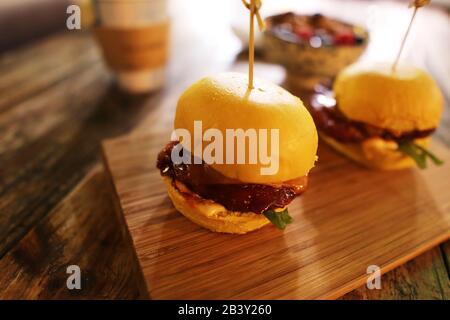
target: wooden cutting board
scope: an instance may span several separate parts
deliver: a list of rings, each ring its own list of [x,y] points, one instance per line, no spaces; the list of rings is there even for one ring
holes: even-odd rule
[[[128,136],[106,141],[103,146],[105,163],[111,176],[120,210],[129,231],[150,297],[154,299],[331,299],[336,298],[366,283],[368,265],[378,265],[383,274],[436,245],[450,238],[450,150],[436,143],[431,148],[446,161],[443,167],[430,166],[427,170],[412,169],[393,172],[380,172],[367,170],[341,157],[324,145],[319,145],[319,162],[310,175],[310,184],[306,193],[292,203],[289,210],[295,220],[284,232],[270,226],[246,235],[232,235],[213,233],[192,223],[173,208],[155,165],[156,155],[169,139],[169,133]]]

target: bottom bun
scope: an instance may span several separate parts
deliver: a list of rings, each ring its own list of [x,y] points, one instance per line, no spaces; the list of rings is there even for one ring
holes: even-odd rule
[[[361,143],[342,143],[323,133],[320,133],[320,138],[337,151],[356,162],[372,169],[387,170],[396,170],[414,167],[416,164],[412,158],[397,150],[397,143],[390,141],[386,141],[379,138],[375,138],[369,139]],[[415,139],[414,142],[424,147],[428,145],[430,138]]]
[[[171,178],[163,176],[163,179],[168,190],[168,193],[176,209],[193,222],[203,227],[215,232],[238,234],[244,234],[251,231],[256,230],[271,223],[263,214],[258,214],[250,212],[245,213],[229,211],[223,206],[211,200],[203,199],[188,190],[186,186],[179,181],[173,182]]]

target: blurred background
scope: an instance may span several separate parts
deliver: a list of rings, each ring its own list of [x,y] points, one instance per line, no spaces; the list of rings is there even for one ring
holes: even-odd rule
[[[399,46],[399,42],[410,18],[411,11],[406,9],[408,1],[356,1],[338,0],[332,1],[322,0],[316,1],[266,0],[261,11],[263,17],[290,11],[303,14],[320,13],[366,27],[370,33],[369,47],[362,58],[380,60],[393,59]],[[210,1],[194,0],[190,1],[176,0],[168,0],[168,13],[171,18],[172,34],[179,35],[170,39],[179,42],[171,47],[185,48],[184,55],[198,55],[199,50],[190,50],[188,47],[201,43],[213,50],[217,60],[221,57],[230,57],[230,52],[236,52],[245,46],[248,29],[247,11],[239,0],[234,1],[220,0]],[[78,4],[82,10],[83,32],[94,23],[94,6],[91,0],[2,0],[0,4],[0,53],[4,53],[13,49],[30,44],[54,33],[66,32],[67,7],[71,4]],[[433,56],[449,52],[449,43],[444,41],[437,42],[436,39],[450,39],[450,31],[447,22],[450,9],[450,0],[433,0],[431,5],[418,15],[403,55],[403,59],[430,70],[445,89],[449,89],[450,65],[435,64],[440,60]],[[389,2],[404,3],[404,6],[391,6]],[[186,39],[181,35],[186,32]],[[432,53],[424,54],[424,50]],[[261,43],[257,41],[257,48]]]

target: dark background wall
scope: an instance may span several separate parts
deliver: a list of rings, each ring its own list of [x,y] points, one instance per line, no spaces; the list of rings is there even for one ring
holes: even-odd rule
[[[12,48],[16,47],[62,29],[65,28],[66,14],[67,6],[76,1],[64,0],[0,0],[0,53]]]

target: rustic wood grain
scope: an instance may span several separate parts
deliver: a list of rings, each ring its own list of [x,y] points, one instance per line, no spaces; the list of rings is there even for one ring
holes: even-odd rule
[[[308,191],[290,206],[290,213],[296,221],[283,232],[270,227],[242,236],[212,233],[190,222],[177,212],[171,204],[154,162],[164,140],[168,141],[169,133],[155,134],[114,139],[104,143],[105,160],[117,193],[151,297],[157,299],[266,298],[336,298],[360,286],[366,279],[366,268],[373,263],[386,272],[450,238],[450,199],[448,193],[450,186],[450,153],[447,148],[435,146],[436,151],[447,161],[446,165],[425,170],[407,170],[396,172],[378,172],[360,168],[321,145],[319,149],[319,163],[311,174],[311,182]]]
[[[0,299],[89,299],[93,298],[104,299],[118,299],[139,298],[143,295],[139,290],[140,278],[134,279],[132,271],[134,267],[132,249],[121,234],[122,228],[114,217],[112,200],[108,188],[107,178],[103,171],[96,168],[88,175],[70,195],[37,226],[32,229],[0,262],[0,267],[3,272],[0,278]],[[362,287],[346,295],[342,299],[420,299],[440,297],[439,286],[434,268],[442,263],[433,251],[439,252],[436,248],[382,276],[382,290],[370,290]],[[63,280],[66,279],[65,269],[68,265],[80,263],[80,251],[83,247],[83,256],[82,277],[87,276],[81,291],[68,291]],[[52,246],[44,247],[37,255],[36,234],[42,234],[41,238],[49,238]],[[84,230],[85,225],[90,226],[90,236],[86,236],[84,245],[71,230]],[[71,248],[62,252],[60,243]],[[46,289],[47,283],[52,283],[52,290]],[[76,218],[67,219],[68,215]],[[97,266],[97,261],[103,262]],[[54,234],[58,235],[56,240]]]
[[[440,251],[442,255],[443,263],[447,272],[449,280],[450,280],[450,242],[445,242],[447,243],[443,243],[440,247]]]
[[[71,77],[88,69],[96,63],[101,64],[100,56],[96,47],[86,34],[73,33],[69,40],[68,34],[63,33],[49,39],[30,50],[25,50],[22,52],[30,53],[23,56],[13,56],[12,62],[6,63],[8,60],[8,55],[3,56],[2,60],[0,60],[0,68],[2,72],[0,79],[0,112],[4,112],[6,108],[16,107],[24,100],[30,97],[36,96],[57,83],[68,79],[73,80]],[[36,56],[39,57],[39,63],[36,63]],[[98,77],[101,79],[101,73]]]
[[[0,147],[0,196],[2,200],[0,206],[0,257],[35,223],[48,213],[77,183],[87,172],[89,166],[99,159],[99,142],[104,138],[118,135],[131,129],[146,111],[159,101],[160,94],[134,97],[123,94],[111,83],[111,79],[99,60],[98,53],[88,34],[60,38],[60,46],[73,49],[61,50],[62,58],[54,54],[47,60],[69,61],[68,65],[58,67],[46,73],[38,68],[34,70],[35,63],[28,62],[29,68],[18,68],[19,75],[13,70],[7,74],[7,79],[2,78],[0,86],[2,91],[11,92],[14,85],[22,88],[26,93],[14,93],[3,95],[0,101],[0,133],[2,140]],[[80,41],[90,48],[86,54],[76,54]],[[21,100],[30,94],[34,98]],[[37,81],[25,81],[34,77]],[[47,59],[43,54],[43,65]],[[12,103],[14,107],[6,107]]]
[[[340,299],[347,300],[381,300],[450,300],[450,286],[449,277],[439,246],[424,253],[415,259],[405,264],[382,276],[381,281],[382,286],[381,290],[374,289],[370,290],[363,286],[345,295]]]
[[[64,215],[68,223],[59,223],[44,236],[51,237],[51,232],[59,234],[61,243],[71,243],[77,235],[66,230],[89,228],[90,218],[83,223],[73,222],[87,210],[93,214],[104,212],[101,217],[95,217],[95,224],[106,227],[101,237],[105,239],[116,239],[118,227],[112,213],[113,205],[102,191],[108,187],[100,173],[88,168],[99,159],[98,140],[127,131],[135,122],[139,124],[138,135],[155,126],[157,131],[170,126],[177,95],[191,82],[206,74],[229,68],[238,47],[227,26],[227,10],[222,2],[197,1],[188,3],[180,1],[174,7],[173,55],[169,69],[168,89],[156,96],[132,98],[121,95],[112,85],[110,75],[102,68],[95,46],[88,35],[75,33],[63,33],[21,49],[0,56],[0,191],[0,252],[6,253],[8,248],[29,248],[32,256],[36,235],[44,224],[53,224],[53,219],[61,221]],[[62,285],[63,270],[67,264],[80,259],[78,250],[64,251],[64,257],[56,250],[47,250],[46,258],[36,273],[26,273],[30,266],[8,253],[1,259],[0,296],[11,298],[111,298],[131,298],[139,296],[137,286],[124,279],[133,271],[130,261],[132,254],[117,250],[117,256],[101,245],[98,238],[91,237],[84,245],[83,254],[91,261],[106,261],[98,266],[94,262],[89,269],[89,290],[76,293],[67,293]],[[442,279],[434,274],[440,274],[445,260],[448,271],[449,242],[433,250],[440,254],[427,253],[383,276],[383,290],[369,291],[362,287],[345,298],[404,298],[445,297],[445,285],[441,294],[436,293]],[[420,61],[421,53],[431,54],[426,60],[432,64],[429,68],[438,79],[445,79],[445,69],[442,64],[448,50],[440,50],[432,43],[417,55]],[[436,137],[450,144],[450,112],[446,107],[444,119]],[[56,269],[60,270],[54,289],[46,293],[38,287],[40,283],[50,282]],[[87,128],[97,141],[87,141],[93,146],[81,149],[82,155],[75,155],[82,140],[90,140],[89,135],[82,132]],[[352,15],[352,1],[348,1],[338,9],[348,17]],[[88,177],[66,198],[58,204],[58,209],[51,210],[83,178],[84,172],[90,172]],[[429,36],[430,25],[414,40],[414,30],[412,43]],[[257,66],[256,71],[261,76],[272,78],[273,70],[263,71]],[[126,124],[116,123],[116,131],[108,125],[123,116]],[[117,247],[130,250],[123,239],[117,241]],[[187,21],[186,9],[196,15],[194,21]],[[433,38],[429,41],[448,46],[448,42]],[[5,193],[3,180],[7,176],[10,189]],[[125,111],[130,100],[134,106],[130,115]],[[13,236],[5,243],[6,230],[10,230]],[[103,265],[111,265],[111,272],[103,273]],[[205,19],[204,12],[221,12],[218,17],[208,14]],[[68,139],[77,129],[79,139]],[[8,208],[8,219],[3,219],[3,208]],[[102,232],[102,228],[91,227],[93,233]],[[359,1],[356,5],[364,7],[369,1]],[[437,14],[437,23],[443,23],[442,17]],[[107,112],[109,104],[114,104],[111,113]],[[52,158],[52,151],[58,148],[56,157]],[[3,166],[5,159],[10,159],[7,167]],[[427,23],[427,17],[421,17],[422,23]],[[445,37],[445,32],[432,34]],[[18,177],[17,184],[13,183],[14,175]],[[15,158],[21,165],[13,166]],[[449,84],[441,80],[443,88]],[[129,115],[138,119],[127,120]],[[204,28],[206,20],[211,26]],[[83,106],[77,99],[86,101]],[[7,285],[6,295],[1,294]],[[420,272],[430,267],[430,272]],[[104,120],[103,112],[109,115]],[[69,148],[66,144],[75,141]],[[76,123],[71,125],[72,116]],[[36,159],[42,153],[47,155]],[[14,196],[16,186],[19,192]],[[38,224],[42,217],[45,222]],[[446,260],[437,258],[442,255]],[[17,213],[18,218],[11,217]]]
[[[0,262],[2,273],[0,280],[0,299],[83,299],[90,298],[101,299],[110,298],[133,299],[142,298],[142,281],[139,277],[139,271],[135,269],[133,253],[122,235],[123,226],[117,222],[111,200],[111,193],[105,173],[97,167],[85,178],[75,190],[44,219],[27,234]],[[68,290],[66,286],[67,267],[74,264],[81,268],[81,290]]]

